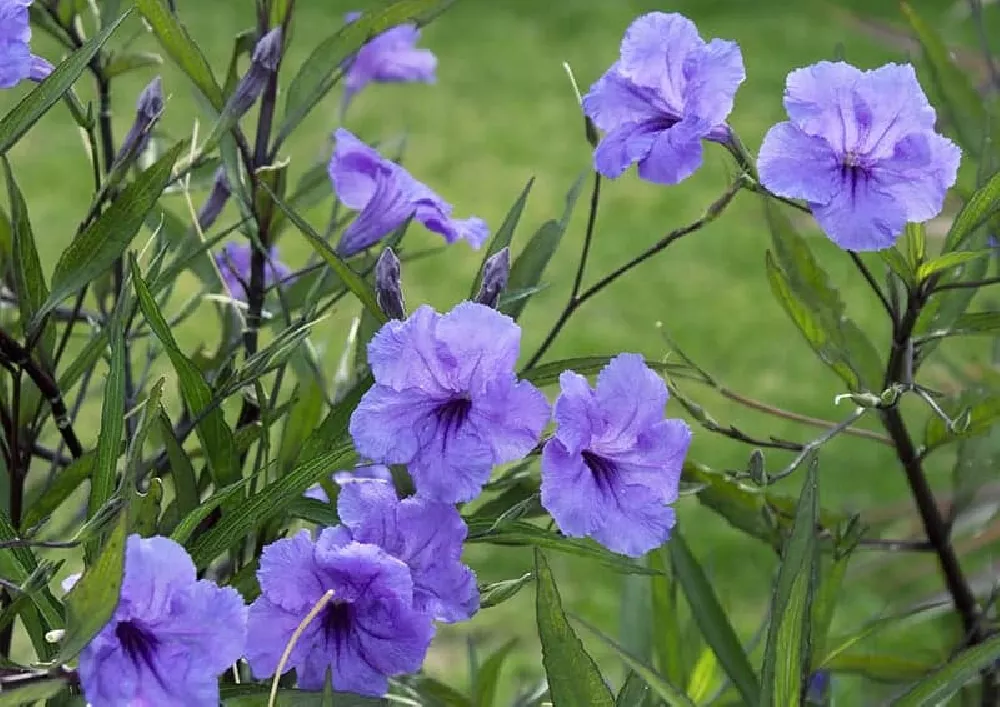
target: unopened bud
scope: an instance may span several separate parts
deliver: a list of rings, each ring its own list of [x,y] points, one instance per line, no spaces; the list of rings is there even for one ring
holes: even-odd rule
[[[511,266],[509,248],[505,247],[485,261],[481,285],[475,301],[486,306],[496,309],[501,295],[507,286]]]
[[[860,408],[880,408],[884,407],[881,396],[866,392],[864,393],[846,393],[835,396],[834,404],[839,404],[845,399],[850,401]]]
[[[381,310],[391,319],[405,320],[405,304],[401,288],[401,263],[391,248],[386,247],[380,255],[375,268],[375,278],[376,300]]]
[[[260,95],[273,73],[277,70],[281,55],[282,45],[282,35],[280,27],[276,27],[265,35],[257,44],[252,55],[250,68],[240,81],[229,100],[225,110],[238,117],[247,112]]]
[[[153,125],[158,119],[164,108],[164,102],[161,77],[157,76],[142,90],[136,104],[136,114],[135,119],[121,146],[115,160],[115,164],[131,158],[142,153],[148,144]]]
[[[224,166],[220,166],[215,173],[212,189],[198,213],[198,225],[203,233],[214,224],[231,195],[231,186]]]

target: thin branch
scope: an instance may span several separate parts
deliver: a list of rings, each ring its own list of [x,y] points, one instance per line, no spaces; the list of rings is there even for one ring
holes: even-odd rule
[[[894,309],[886,297],[882,289],[872,274],[859,255],[854,251],[848,251],[849,255],[857,268],[870,287],[877,296],[881,304],[887,313],[894,327],[896,326],[897,317]]]
[[[999,276],[972,281],[961,281],[944,283],[936,286],[929,294],[933,295],[945,291],[963,289],[974,289],[995,284],[1000,284],[1000,275]]]

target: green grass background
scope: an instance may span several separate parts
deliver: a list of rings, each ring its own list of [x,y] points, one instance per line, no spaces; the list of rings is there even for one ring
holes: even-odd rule
[[[835,56],[839,44],[849,60],[863,68],[906,59],[906,47],[863,32],[845,19],[845,8],[893,22],[901,20],[896,3],[879,0],[829,4],[813,0],[687,0],[666,4],[635,0],[463,0],[425,31],[423,44],[440,58],[437,85],[374,86],[361,93],[350,110],[345,126],[371,142],[406,135],[405,163],[411,171],[453,203],[459,216],[480,215],[495,229],[526,181],[534,175],[536,182],[514,243],[517,251],[541,222],[561,212],[565,191],[591,160],[574,95],[561,65],[570,62],[583,90],[616,58],[621,35],[633,17],[650,10],[679,11],[695,19],[704,37],[728,38],[740,43],[749,77],[738,93],[731,123],[753,152],[769,126],[783,118],[781,99],[785,76],[791,69]],[[805,414],[837,420],[849,411],[834,405],[840,382],[816,359],[771,296],[762,265],[769,238],[754,197],[743,194],[719,221],[662,253],[583,307],[552,349],[548,359],[630,350],[660,360],[667,351],[659,326],[724,384],[750,397]],[[589,282],[654,242],[661,234],[697,218],[724,189],[733,168],[727,153],[709,145],[703,169],[683,184],[669,189],[640,182],[632,173],[606,184],[588,274]],[[88,204],[92,186],[82,140],[59,105],[11,151],[10,158],[24,194],[47,268],[51,268]],[[742,632],[749,636],[763,615],[775,562],[773,553],[699,507],[693,496],[680,502],[681,525]],[[821,470],[823,504],[831,508],[864,511],[907,499],[902,473],[885,446],[842,438],[825,448]],[[532,617],[532,591],[501,607],[486,611],[467,626],[443,629],[428,663],[430,671],[458,684],[464,680],[464,641],[470,636],[489,648],[515,636],[520,642],[504,684],[537,675],[540,664]],[[465,295],[481,256],[461,243],[436,256],[406,266],[404,276],[408,303],[447,308]],[[587,563],[552,558],[567,605],[613,635],[618,633],[623,579]],[[252,2],[178,0],[179,11],[220,77],[227,64],[233,35],[252,24]],[[535,297],[523,317],[525,352],[534,350],[567,296],[583,235],[586,191],[561,248],[545,277],[550,287]],[[846,257],[803,221],[818,256],[841,289],[851,314],[885,350],[888,332],[879,310]],[[298,0],[293,38],[282,76],[286,81],[315,45],[338,28],[344,11],[364,5],[324,0]],[[335,95],[314,112],[283,151],[294,176],[327,155],[339,97]],[[871,571],[852,581],[850,597],[836,624],[844,629],[886,612],[892,603],[892,582],[873,582]],[[163,127],[176,138],[189,134],[196,119],[208,130],[187,81],[167,64],[161,68],[168,100]],[[706,392],[690,388],[720,421],[737,423],[753,434],[809,439],[811,430],[739,409]],[[520,575],[530,562],[528,551],[475,549],[469,558],[485,582]],[[750,449],[698,430],[691,456],[716,468],[742,468]],[[120,139],[128,128],[136,95],[154,71],[146,70],[114,81],[115,130]],[[952,40],[971,42],[972,30],[951,12],[951,4],[926,0],[914,4]],[[179,335],[191,348],[216,329],[213,308],[203,306]],[[325,361],[332,374],[345,332],[343,318],[335,318],[318,337],[330,343]],[[280,241],[282,258],[294,266],[304,263],[310,248],[290,229]],[[94,439],[98,420],[96,404],[80,423],[83,437]],[[938,589],[930,560],[919,558],[909,564],[922,568],[927,588]],[[936,482],[946,486],[949,460],[942,457],[934,468]],[[621,669],[599,646],[595,651],[614,679]],[[321,227],[329,209],[323,204],[305,215]],[[19,88],[0,98],[5,110],[25,89]],[[41,37],[35,45],[53,59],[54,45]],[[787,458],[771,452],[768,468],[779,469]],[[413,233],[424,246],[438,244],[433,236]],[[945,382],[945,370],[930,368],[930,376]],[[91,95],[84,79],[80,95]],[[795,492],[794,479],[782,491]]]

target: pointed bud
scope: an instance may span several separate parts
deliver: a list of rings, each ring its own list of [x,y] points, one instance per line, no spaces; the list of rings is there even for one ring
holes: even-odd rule
[[[164,109],[164,101],[161,78],[157,76],[146,86],[140,94],[136,104],[136,115],[133,123],[123,142],[114,162],[118,163],[124,160],[136,157],[143,152],[148,144],[152,128]]]
[[[229,100],[225,110],[238,117],[247,112],[258,98],[272,75],[277,70],[281,55],[282,47],[282,33],[280,27],[276,27],[265,35],[257,44],[252,55],[250,68],[240,81]]]
[[[198,213],[198,222],[200,230],[204,232],[214,224],[231,195],[231,186],[224,166],[220,166],[215,173],[212,189]]]
[[[376,299],[381,310],[391,319],[405,320],[405,304],[401,288],[401,263],[391,248],[386,247],[380,255],[375,267]]]
[[[507,287],[510,270],[510,253],[509,248],[505,247],[489,258],[484,264],[482,282],[478,293],[475,299],[476,302],[487,306],[496,309],[501,295]]]

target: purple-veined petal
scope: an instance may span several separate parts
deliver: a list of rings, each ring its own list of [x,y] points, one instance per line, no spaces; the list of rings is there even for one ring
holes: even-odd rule
[[[772,127],[766,135],[759,152],[758,167],[761,183],[771,192],[783,197],[802,199],[815,203],[825,203],[832,199],[841,187],[841,158],[823,138],[809,135],[790,122],[783,122]]]

